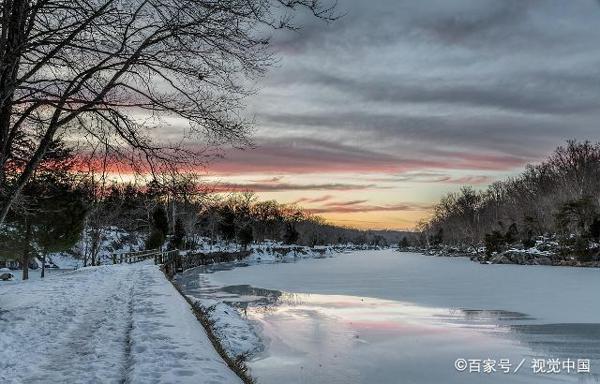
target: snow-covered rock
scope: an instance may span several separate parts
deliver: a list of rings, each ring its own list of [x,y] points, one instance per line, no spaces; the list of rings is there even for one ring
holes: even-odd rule
[[[238,309],[226,303],[210,299],[200,299],[193,296],[187,296],[203,311],[210,320],[213,332],[219,339],[220,343],[231,358],[245,358],[253,355],[262,350],[262,344],[259,337],[250,323],[244,319]]]

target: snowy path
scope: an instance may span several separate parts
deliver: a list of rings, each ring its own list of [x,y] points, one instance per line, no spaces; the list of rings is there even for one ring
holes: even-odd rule
[[[213,348],[202,327],[192,313],[187,303],[165,278],[156,266],[139,264],[86,268],[75,272],[58,275],[39,281],[0,283],[0,383],[7,383],[177,383],[241,383],[240,379],[230,371]]]

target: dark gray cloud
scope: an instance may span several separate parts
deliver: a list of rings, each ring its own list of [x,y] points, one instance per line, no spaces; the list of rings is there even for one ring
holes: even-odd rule
[[[452,78],[446,79],[442,77],[433,78],[426,82],[414,79],[406,75],[388,79],[367,79],[348,76],[344,77],[330,73],[307,73],[301,77],[305,84],[310,83],[344,94],[351,95],[363,102],[371,102],[428,104],[439,103],[452,105],[457,104],[475,107],[480,107],[529,113],[558,114],[567,114],[597,111],[600,107],[599,93],[600,89],[600,60],[598,60],[599,68],[590,68],[589,73],[579,73],[575,74],[562,72],[550,73],[542,70],[532,72],[498,76],[484,79],[478,78],[457,80]]]
[[[430,31],[438,38],[449,43],[460,42],[472,37],[481,38],[481,36],[503,31],[509,28],[513,28],[523,22],[526,17],[526,13],[535,2],[523,0],[505,0],[486,4],[486,8],[481,12],[468,12],[470,10],[458,9],[458,12],[448,15],[443,15],[438,18],[434,18],[427,23],[420,25],[425,29]]]
[[[379,0],[374,2],[359,0],[339,0],[340,12],[346,14],[340,21],[328,24],[308,17],[297,20],[305,26],[301,31],[275,35],[275,48],[280,51],[281,62],[261,84],[259,94],[250,101],[250,110],[257,122],[257,144],[262,154],[231,155],[230,160],[250,169],[301,171],[353,171],[414,172],[420,169],[451,168],[482,170],[497,169],[509,170],[542,158],[555,147],[570,138],[600,140],[600,3],[593,0],[571,2],[559,0]],[[475,181],[484,182],[486,175],[473,171]]]

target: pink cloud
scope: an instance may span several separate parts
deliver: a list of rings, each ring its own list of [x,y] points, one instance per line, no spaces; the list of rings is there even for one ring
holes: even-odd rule
[[[282,141],[267,141],[250,150],[229,149],[224,151],[223,158],[210,164],[211,173],[224,175],[268,173],[288,174],[327,173],[371,173],[400,174],[410,172],[417,172],[429,169],[452,170],[477,170],[500,171],[509,170],[525,165],[530,159],[518,156],[501,153],[471,153],[464,151],[455,151],[432,149],[421,152],[392,154],[345,145],[305,139]],[[455,182],[451,178],[440,182]],[[476,182],[483,182],[480,175]]]
[[[266,192],[296,191],[313,190],[321,190],[325,191],[329,190],[340,191],[345,191],[362,190],[382,188],[374,184],[360,184],[338,183],[307,184],[285,183],[279,183],[275,182],[271,183],[237,183],[221,182],[213,185],[212,190],[216,192],[228,192],[243,191]]]
[[[317,203],[327,201],[333,198],[333,196],[331,195],[324,195],[324,196],[313,198],[301,198],[293,202],[292,204],[309,203]]]

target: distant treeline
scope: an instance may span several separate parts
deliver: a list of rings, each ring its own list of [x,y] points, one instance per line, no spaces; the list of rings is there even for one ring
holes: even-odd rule
[[[108,189],[108,193],[97,203],[93,212],[88,216],[88,225],[100,228],[114,226],[134,232],[147,232],[149,235],[147,247],[152,249],[166,240],[175,248],[188,248],[194,245],[185,242],[197,242],[201,238],[217,241],[235,242],[244,247],[253,242],[261,242],[268,240],[309,246],[348,243],[378,245],[396,244],[401,234],[393,231],[366,231],[332,225],[321,217],[311,214],[297,205],[281,204],[275,201],[259,201],[254,193],[246,192],[225,194],[197,192],[197,186],[182,184],[174,188],[164,189],[152,183],[139,188],[129,184],[112,184]]]
[[[554,235],[564,250],[585,259],[600,238],[600,143],[568,141],[566,145],[558,147],[547,160],[535,165],[528,165],[522,175],[494,183],[484,190],[479,191],[467,186],[455,193],[449,193],[435,206],[433,217],[422,225],[420,242],[433,246],[443,244],[455,246],[475,246],[486,245],[488,252],[501,250],[509,244],[521,244],[525,249],[534,245],[536,236],[547,234]]]
[[[391,231],[367,231],[335,226],[295,205],[281,204],[275,201],[258,201],[254,193],[211,193],[210,189],[190,175],[155,175],[152,181],[135,183],[111,182],[105,175],[92,172],[81,172],[81,167],[73,153],[63,142],[56,140],[50,147],[35,173],[24,187],[17,201],[12,205],[4,225],[0,227],[0,258],[19,259],[25,265],[34,257],[68,250],[83,238],[85,243],[83,259],[85,264],[95,265],[103,241],[111,228],[118,228],[144,238],[148,249],[166,246],[173,248],[192,248],[206,241],[234,242],[245,248],[251,243],[269,240],[310,246],[346,243],[378,245],[397,244],[402,233]],[[9,178],[18,175],[16,171],[7,173]],[[19,164],[15,162],[14,169],[18,170]]]

